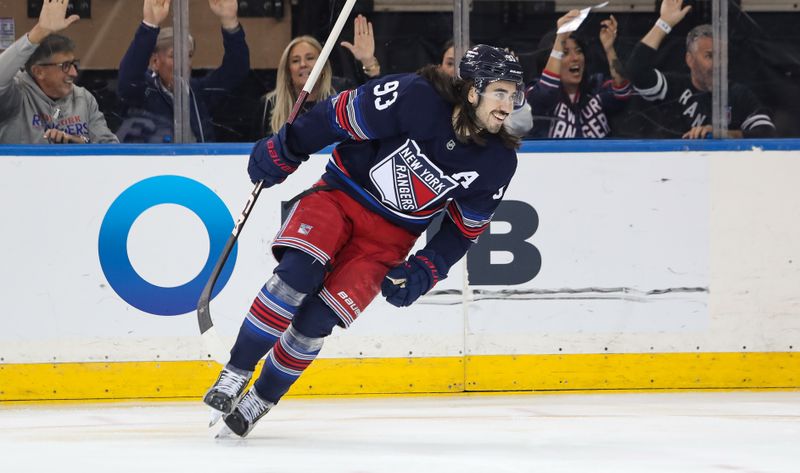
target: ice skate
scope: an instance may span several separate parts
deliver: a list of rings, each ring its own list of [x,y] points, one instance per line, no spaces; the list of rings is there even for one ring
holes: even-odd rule
[[[230,414],[223,416],[225,426],[220,432],[217,437],[223,437],[229,435],[231,432],[241,437],[247,436],[254,426],[256,422],[268,412],[276,404],[262,399],[254,388],[249,390]]]
[[[211,407],[216,412],[212,414],[210,426],[214,425],[222,415],[231,413],[241,398],[246,387],[252,376],[252,372],[242,371],[227,365],[221,372],[217,380],[204,396],[204,403]]]

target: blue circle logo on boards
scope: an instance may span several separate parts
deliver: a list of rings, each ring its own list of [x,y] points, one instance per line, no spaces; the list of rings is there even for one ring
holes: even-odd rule
[[[141,310],[152,314],[169,316],[187,313],[195,310],[199,297],[232,230],[234,222],[226,206],[214,192],[204,185],[194,180],[179,176],[166,175],[148,178],[133,185],[121,193],[109,208],[100,227],[98,247],[100,264],[107,280],[116,293],[129,304]],[[135,220],[148,209],[161,204],[175,204],[185,207],[197,215],[205,226],[209,237],[209,253],[204,267],[194,279],[178,287],[160,287],[150,283],[137,274],[131,263],[127,250],[128,236]],[[233,270],[237,255],[237,246],[234,247],[214,287],[212,297],[216,296],[227,282]],[[172,228],[162,228],[164,239],[171,238]]]

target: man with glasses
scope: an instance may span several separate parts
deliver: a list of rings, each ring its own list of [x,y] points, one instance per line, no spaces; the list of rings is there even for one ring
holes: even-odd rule
[[[73,40],[55,33],[65,29],[80,18],[76,15],[65,18],[68,0],[50,0],[44,2],[37,24],[0,55],[0,143],[6,144],[87,143],[118,143],[117,137],[110,131],[94,97],[84,88],[74,85],[78,72],[79,61],[75,59]]]

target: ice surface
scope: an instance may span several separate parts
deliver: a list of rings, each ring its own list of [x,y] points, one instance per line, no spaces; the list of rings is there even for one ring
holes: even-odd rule
[[[800,392],[679,392],[663,393],[539,394],[285,399],[262,420],[246,439],[213,440],[216,429],[207,429],[209,410],[199,402],[101,403],[36,404],[7,402],[0,405],[0,472],[83,472],[182,472],[186,473],[293,472],[338,473],[395,472],[399,473],[458,472],[504,473],[537,472],[648,472],[712,472],[795,473],[800,471]]]

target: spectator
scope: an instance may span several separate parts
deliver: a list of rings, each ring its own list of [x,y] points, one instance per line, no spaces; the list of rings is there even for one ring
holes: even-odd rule
[[[711,137],[712,130],[711,115],[713,58],[712,54],[713,38],[711,25],[699,25],[687,34],[685,59],[690,71],[689,75],[677,73],[663,73],[653,66],[656,51],[670,32],[691,11],[691,6],[683,7],[683,0],[663,0],[659,18],[652,28],[635,47],[628,63],[628,69],[635,88],[645,99],[659,104],[665,117],[678,128],[663,127],[667,137],[691,139],[700,139]],[[729,87],[729,99],[730,113],[727,136],[731,138],[774,136],[775,128],[770,116],[753,93],[743,85],[731,83]]]
[[[78,72],[79,61],[75,58],[73,41],[66,37],[55,33],[65,29],[80,18],[76,15],[65,18],[67,1],[43,2],[38,23],[0,55],[0,143],[6,144],[87,143],[118,143],[116,136],[110,131],[94,97],[85,89],[73,84]]]
[[[601,22],[599,37],[609,64],[611,80],[606,80],[602,74],[588,74],[586,68],[585,44],[577,35],[566,33],[556,34],[549,57],[539,79],[528,91],[528,101],[533,109],[534,123],[531,135],[540,138],[605,138],[611,134],[608,116],[623,110],[631,92],[630,84],[625,78],[614,45],[617,34],[618,23],[613,15]],[[557,29],[579,15],[579,10],[572,10],[557,20]],[[549,35],[542,41],[549,46]]]
[[[159,28],[169,14],[170,0],[144,0],[143,20],[120,64],[118,88],[119,96],[129,108],[129,118],[123,124],[118,132],[126,142],[157,142],[170,141],[173,134],[173,28]],[[209,0],[209,6],[221,23],[224,54],[221,66],[205,77],[198,79],[191,79],[189,101],[192,141],[211,142],[215,140],[210,111],[217,101],[239,84],[247,76],[250,67],[248,46],[245,41],[245,34],[237,18],[238,5],[236,0]],[[190,37],[190,59],[194,52],[194,40]]]
[[[277,69],[276,88],[262,97],[261,105],[258,109],[258,115],[253,121],[259,127],[250,134],[250,140],[254,141],[274,133],[281,128],[286,121],[316,62],[322,49],[321,44],[312,36],[300,36],[292,40],[284,50]],[[344,40],[341,45],[350,51],[357,60],[362,63],[363,71],[369,79],[380,76],[380,65],[374,55],[375,49],[374,36],[372,24],[362,15],[358,15],[354,21],[354,39],[352,44]],[[300,111],[302,113],[308,111],[318,102],[347,88],[356,86],[356,84],[347,84],[344,79],[334,78],[329,60],[323,68],[317,83]]]
[[[441,59],[440,70],[447,75],[451,77],[456,77],[455,56],[454,45],[454,41],[451,39],[446,42],[443,48]]]
[[[379,77],[381,71],[380,64],[375,56],[375,46],[373,26],[364,16],[359,14],[354,20],[354,39],[353,43],[344,41],[339,44],[350,51],[356,60],[362,64],[362,71],[370,79]]]

